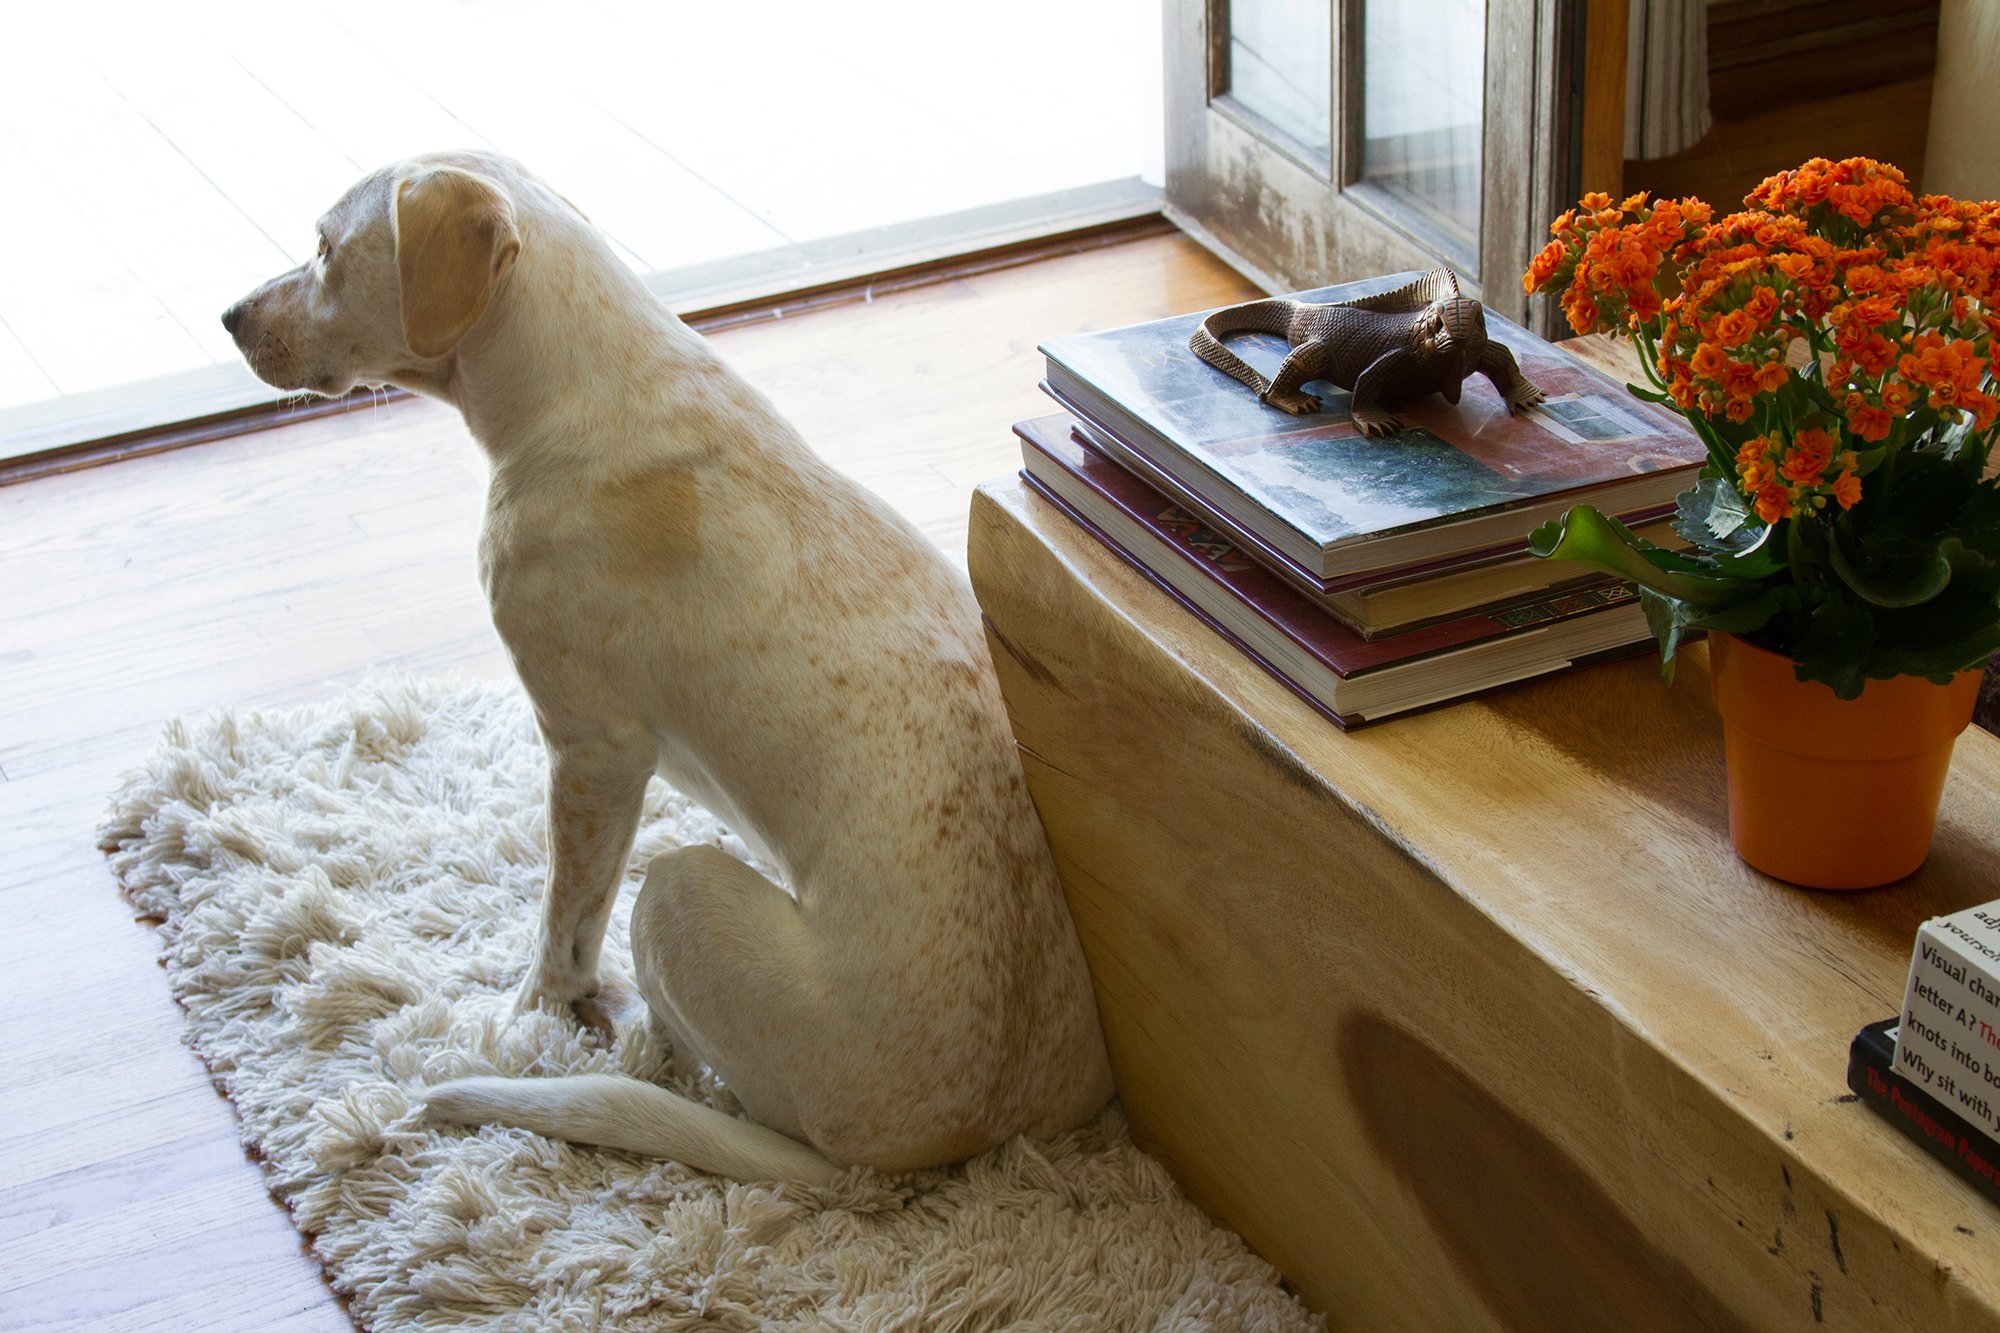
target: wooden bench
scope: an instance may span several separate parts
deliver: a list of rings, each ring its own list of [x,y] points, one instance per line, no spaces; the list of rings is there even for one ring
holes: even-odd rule
[[[1031,786],[1057,855],[1095,980],[1121,1097],[1135,1135],[1204,1207],[1240,1232],[1338,1326],[1371,1329],[2000,1328],[2000,1212],[1846,1092],[1847,1044],[1861,1025],[1897,1010],[1917,923],[2000,895],[2000,741],[1974,729],[1961,738],[1930,861],[1899,887],[1826,895],[1785,887],[1743,866],[1729,849],[1721,742],[1699,647],[1669,687],[1646,656],[1343,735],[1040,498],[1004,481],[975,494],[968,558]]]

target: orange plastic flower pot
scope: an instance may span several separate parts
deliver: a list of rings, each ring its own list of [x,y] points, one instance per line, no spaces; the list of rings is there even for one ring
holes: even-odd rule
[[[1849,890],[1886,884],[1912,873],[1926,858],[1955,740],[1970,722],[1982,672],[1968,670],[1943,687],[1913,676],[1869,681],[1858,699],[1841,701],[1824,683],[1797,681],[1791,660],[1728,634],[1710,635],[1712,693],[1723,722],[1732,842],[1744,861],[1772,876],[1806,887]]]

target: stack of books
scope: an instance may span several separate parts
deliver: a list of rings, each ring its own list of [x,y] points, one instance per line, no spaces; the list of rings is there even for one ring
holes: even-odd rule
[[[1857,1095],[1992,1199],[2000,1202],[2000,901],[1924,922],[1917,935],[1901,1016],[1868,1025],[1856,1038],[1850,1050],[1849,1085]]]
[[[1398,408],[1406,428],[1389,438],[1364,437],[1347,412],[1348,393],[1326,382],[1307,383],[1323,410],[1298,418],[1260,403],[1249,390],[1197,359],[1187,342],[1205,312],[1044,343],[1045,389],[1065,412],[1019,424],[1026,481],[1344,729],[1644,649],[1651,639],[1632,587],[1526,551],[1529,532],[1577,503],[1592,503],[1663,545],[1683,545],[1670,524],[1676,495],[1692,487],[1705,451],[1683,422],[1511,322],[1487,312],[1488,335],[1505,343],[1547,401],[1515,416],[1484,377],[1468,379],[1457,405],[1435,396]],[[1268,378],[1289,350],[1281,337],[1254,333],[1230,340],[1230,348]],[[1418,275],[1402,274],[1298,294],[1299,301],[1338,302],[1401,286]]]

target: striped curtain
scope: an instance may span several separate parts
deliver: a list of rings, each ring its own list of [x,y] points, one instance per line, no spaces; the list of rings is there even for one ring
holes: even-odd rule
[[[1711,127],[1707,62],[1707,4],[1697,0],[1629,0],[1625,154],[1629,160],[1667,157],[1694,145]]]

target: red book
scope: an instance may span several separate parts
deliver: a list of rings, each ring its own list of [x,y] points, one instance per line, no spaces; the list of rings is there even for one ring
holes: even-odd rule
[[[1218,533],[1071,434],[1071,419],[1054,415],[1015,425],[1022,442],[1025,480],[1343,729],[1643,649],[1652,642],[1636,595],[1628,585],[1611,583],[1443,622],[1371,642],[1336,620]]]

